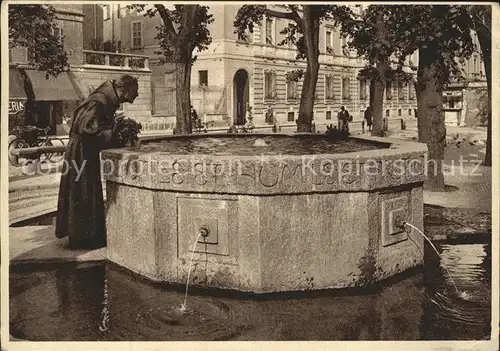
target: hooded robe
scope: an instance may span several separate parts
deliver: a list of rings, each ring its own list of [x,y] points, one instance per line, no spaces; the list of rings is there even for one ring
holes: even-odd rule
[[[65,155],[65,163],[60,184],[55,236],[60,239],[69,235],[69,246],[73,249],[89,249],[102,247],[106,245],[106,235],[105,216],[101,174],[100,152],[104,149],[112,147],[112,131],[114,127],[114,115],[120,104],[115,88],[114,81],[106,81],[100,86],[75,110],[70,132],[70,136]]]

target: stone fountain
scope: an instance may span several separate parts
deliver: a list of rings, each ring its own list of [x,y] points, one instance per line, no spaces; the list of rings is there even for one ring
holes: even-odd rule
[[[165,149],[153,141],[144,143],[140,148],[113,149],[102,152],[103,172],[106,182],[108,209],[107,216],[108,260],[157,282],[185,283],[194,242],[198,236],[191,275],[192,285],[261,293],[363,286],[402,272],[423,263],[423,238],[401,228],[397,223],[405,221],[423,229],[423,184],[425,173],[426,145],[418,143],[372,137],[353,137],[348,140],[364,146],[358,150],[343,153],[335,152],[335,142],[320,152],[299,154],[293,151],[293,141],[304,137],[327,143],[325,135],[211,135],[189,136],[190,142],[232,138],[239,140],[262,138],[267,140],[264,148],[272,148],[275,140],[290,140],[292,147],[282,152],[276,150],[266,153],[257,147],[231,152],[196,152],[197,148],[179,150]],[[182,142],[186,136],[163,137],[163,144]]]

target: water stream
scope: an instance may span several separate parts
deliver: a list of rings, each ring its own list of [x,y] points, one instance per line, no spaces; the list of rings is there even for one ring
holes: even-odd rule
[[[193,260],[196,247],[198,240],[203,234],[201,231],[200,232],[197,236],[194,242],[191,254],[189,266],[185,292],[184,301],[180,308],[180,311],[183,312],[183,313],[187,311],[187,300],[189,283],[192,265]]]
[[[447,272],[450,279],[456,291],[458,296],[465,298],[467,297],[467,293],[459,291],[453,278],[451,274],[446,266],[442,261],[441,255],[439,253],[437,249],[432,242],[420,229],[413,225],[407,222],[404,222],[403,225],[411,227],[424,237],[433,249],[440,259],[441,263],[443,267]]]

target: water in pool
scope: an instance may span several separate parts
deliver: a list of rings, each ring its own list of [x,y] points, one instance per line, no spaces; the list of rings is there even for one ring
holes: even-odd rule
[[[105,340],[150,341],[215,340],[466,340],[489,339],[491,319],[491,245],[487,244],[448,244],[436,245],[442,256],[441,262],[428,244],[425,249],[425,264],[422,269],[390,279],[382,284],[361,290],[342,290],[273,295],[258,297],[227,292],[190,289],[188,304],[189,313],[181,314],[177,311],[184,298],[184,287],[150,283],[111,264],[92,264],[44,266],[12,266],[10,277],[10,333],[15,337],[34,341]],[[458,296],[442,264],[446,264],[460,291],[465,291],[464,296]]]
[[[344,139],[332,139],[325,135],[297,135],[293,136],[283,135],[250,135],[230,136],[224,135],[215,137],[208,135],[201,135],[201,136],[185,138],[183,137],[173,138],[157,141],[147,141],[142,144],[140,152],[163,152],[171,154],[199,154],[222,155],[233,155],[250,156],[264,154],[275,154],[280,153],[292,155],[302,155],[328,153],[338,153],[355,152],[385,148],[389,147],[389,143],[377,143],[359,139],[352,138]]]

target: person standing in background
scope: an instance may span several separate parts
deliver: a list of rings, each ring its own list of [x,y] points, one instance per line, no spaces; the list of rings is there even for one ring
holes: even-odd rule
[[[365,120],[367,127],[368,125],[368,131],[371,132],[372,122],[373,113],[372,112],[371,106],[368,106],[365,111],[364,114],[364,122]]]
[[[338,114],[338,118],[339,130],[344,131],[349,131],[349,127],[350,115],[348,111],[346,110],[344,106],[341,106],[340,110]]]

